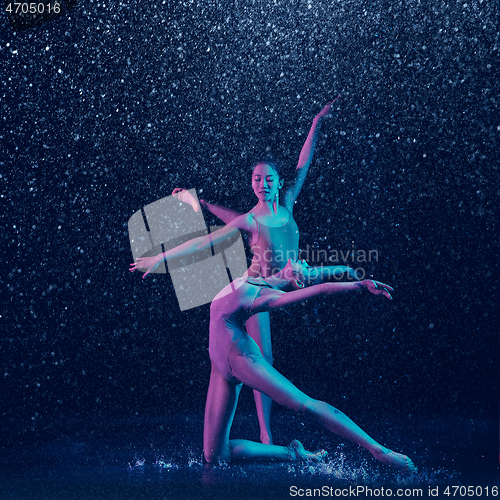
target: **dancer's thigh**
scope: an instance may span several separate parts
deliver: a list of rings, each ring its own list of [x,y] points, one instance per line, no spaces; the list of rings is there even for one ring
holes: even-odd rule
[[[241,387],[241,383],[236,385],[224,379],[213,363],[212,365],[210,380],[205,410],[204,431],[204,451],[206,460],[210,462],[214,459],[218,459],[229,460],[230,449],[229,448],[229,435]]]
[[[262,312],[264,313],[259,313],[252,316],[246,321],[245,327],[248,334],[257,344],[261,350],[263,355],[266,360],[272,363],[272,346],[271,337],[270,316],[269,312]]]
[[[233,376],[246,385],[263,393],[278,403],[294,410],[301,412],[305,410],[312,400],[275,369],[271,364],[264,359],[257,345],[250,338],[246,337],[238,340],[233,343],[229,351],[229,361]]]

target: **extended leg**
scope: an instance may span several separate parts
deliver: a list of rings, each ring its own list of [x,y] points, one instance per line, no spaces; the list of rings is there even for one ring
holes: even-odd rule
[[[376,458],[386,464],[402,470],[413,471],[415,467],[410,459],[404,455],[395,453],[379,444],[348,417],[341,412],[325,402],[314,400],[302,392],[275,369],[263,358],[258,348],[252,340],[247,337],[241,339],[234,343],[229,352],[229,359],[233,375],[239,380],[245,384],[264,393],[280,404],[296,411],[310,416],[327,429],[365,448]]]
[[[268,363],[273,364],[271,336],[270,323],[270,318],[269,313],[265,312],[250,317],[245,326],[248,334],[253,338],[259,347],[264,358]],[[254,396],[260,428],[260,439],[263,444],[273,444],[270,423],[272,400],[267,396],[254,389]]]

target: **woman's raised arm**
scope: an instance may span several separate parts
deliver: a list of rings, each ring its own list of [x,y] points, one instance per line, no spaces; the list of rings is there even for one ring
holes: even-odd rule
[[[328,103],[313,120],[313,122],[305,142],[302,148],[296,170],[295,178],[292,184],[286,191],[283,202],[285,206],[290,212],[293,210],[293,206],[301,190],[308,172],[313,156],[319,132],[320,126],[323,120],[329,113],[332,105],[340,96]]]

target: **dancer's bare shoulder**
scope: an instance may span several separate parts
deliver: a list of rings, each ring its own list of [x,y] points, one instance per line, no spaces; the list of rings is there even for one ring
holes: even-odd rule
[[[257,229],[256,223],[250,212],[241,215],[232,220],[228,225],[247,232],[252,233],[256,231]]]

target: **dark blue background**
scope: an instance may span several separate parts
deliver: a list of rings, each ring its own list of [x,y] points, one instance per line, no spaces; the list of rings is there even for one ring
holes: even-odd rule
[[[48,24],[13,34],[5,14],[1,22],[1,171],[2,197],[1,312],[2,421],[17,430],[1,437],[7,445],[31,441],[53,431],[57,418],[166,417],[184,412],[202,414],[209,374],[208,343],[208,306],[180,313],[168,274],[145,279],[126,271],[132,258],[127,235],[127,219],[140,208],[167,195],[177,186],[204,190],[199,196],[244,212],[256,203],[250,185],[250,164],[269,153],[281,160],[288,174],[292,174],[312,119],[328,101],[341,94],[330,118],[323,125],[313,165],[295,211],[303,246],[378,249],[379,261],[366,266],[367,271],[396,289],[393,303],[369,296],[346,296],[297,308],[292,316],[277,312],[273,329],[276,367],[312,396],[328,400],[353,417],[385,415],[406,419],[456,415],[469,418],[498,418],[498,173],[498,8],[494,2],[256,2],[82,2],[71,13]],[[249,394],[242,402],[243,408],[253,409]]]

